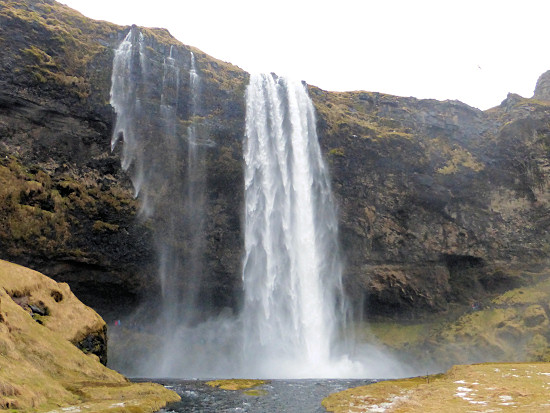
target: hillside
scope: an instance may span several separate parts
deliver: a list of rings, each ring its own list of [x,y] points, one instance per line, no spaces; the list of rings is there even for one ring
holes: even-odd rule
[[[55,409],[80,408],[95,412],[106,411],[114,412],[118,411],[153,412],[164,406],[167,402],[179,400],[178,396],[159,385],[131,383],[119,374],[103,366],[95,352],[104,358],[106,326],[102,319],[91,309],[83,305],[72,293],[66,284],[59,284],[39,273],[5,261],[0,261],[0,359],[0,409],[9,411],[36,412],[50,411]]]

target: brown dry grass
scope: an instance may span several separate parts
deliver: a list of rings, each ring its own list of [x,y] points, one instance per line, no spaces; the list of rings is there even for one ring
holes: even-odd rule
[[[0,260],[0,284],[8,295],[21,297],[25,296],[30,304],[40,304],[48,309],[50,314],[44,322],[47,327],[65,339],[74,343],[79,341],[86,337],[89,333],[99,331],[105,326],[105,322],[95,311],[81,303],[71,291],[67,283],[59,283],[35,271]]]
[[[90,412],[111,411],[153,412],[169,402],[178,400],[179,396],[159,385],[130,383],[122,375],[101,365],[95,356],[87,356],[67,340],[104,322],[99,316],[79,302],[66,286],[59,284],[39,273],[4,261],[0,261],[0,375],[0,409],[15,410],[22,412],[41,412],[70,407]],[[14,294],[28,294],[31,300],[42,300],[50,309],[52,315],[46,317],[45,325],[39,324],[19,305],[10,297]],[[58,302],[51,295],[52,291],[60,292],[64,298]]]
[[[419,413],[440,412],[479,412],[492,411],[539,412],[550,411],[550,363],[487,363],[474,365],[455,366],[443,375],[381,382],[348,390],[331,395],[322,402],[329,412],[354,412],[375,411]]]
[[[259,386],[264,384],[267,382],[264,380],[242,379],[227,379],[225,380],[215,380],[207,382],[206,384],[212,387],[216,387],[225,390],[244,390]]]

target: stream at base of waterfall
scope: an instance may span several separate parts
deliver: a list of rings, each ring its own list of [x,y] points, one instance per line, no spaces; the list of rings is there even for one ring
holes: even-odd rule
[[[330,394],[354,387],[370,384],[373,380],[315,379],[307,380],[273,380],[247,391],[229,391],[210,387],[204,381],[196,380],[157,380],[157,382],[176,392],[181,396],[182,400],[167,407],[163,412],[170,413],[189,413],[193,412],[210,413],[319,413],[327,412],[321,404],[322,400]]]

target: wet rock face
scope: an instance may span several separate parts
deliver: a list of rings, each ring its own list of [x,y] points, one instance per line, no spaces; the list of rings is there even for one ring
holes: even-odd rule
[[[110,127],[111,111],[104,120],[86,112],[75,113],[71,108],[61,106],[45,94],[39,99],[21,97],[16,85],[6,85],[0,93],[0,123],[3,127],[0,142],[0,178],[3,187],[0,191],[2,221],[0,225],[1,257],[44,271],[59,281],[69,281],[76,292],[88,302],[88,291],[100,292],[107,285],[111,285],[115,301],[130,302],[140,295],[140,289],[150,281],[135,276],[138,272],[152,264],[153,255],[148,244],[149,229],[136,219],[137,202],[133,198],[131,184],[120,170],[117,156],[111,154],[106,134]]]
[[[38,2],[20,0],[16,2],[0,2],[0,40],[4,49],[0,63],[0,257],[37,269],[60,281],[68,282],[79,297],[99,311],[109,321],[125,315],[145,298],[156,296],[159,287],[157,277],[158,264],[151,222],[139,215],[141,199],[134,199],[132,183],[120,166],[120,146],[111,154],[110,143],[115,117],[109,98],[113,52],[130,29],[87,19],[66,7],[52,1]],[[244,133],[244,91],[247,75],[236,68],[195,51],[203,95],[198,116],[207,139],[212,142],[205,160],[207,196],[205,237],[207,246],[205,253],[207,279],[201,302],[209,308],[237,307],[240,284],[240,264],[242,240],[240,235],[243,186],[240,142]],[[151,65],[162,67],[163,59],[176,41],[164,30],[144,30]],[[177,247],[182,251],[190,251],[189,234],[182,234]],[[180,207],[172,204],[174,197],[167,194],[160,208]],[[59,38],[60,27],[64,32],[63,39]],[[190,105],[182,102],[183,110]],[[152,122],[149,128],[159,127]]]
[[[549,182],[548,155],[550,106],[512,94],[498,107],[484,113],[461,103],[396,97],[376,93],[356,92],[334,94],[311,87],[311,92],[317,107],[321,141],[330,165],[334,191],[340,207],[342,245],[346,258],[348,287],[352,297],[372,314],[409,314],[444,309],[449,301],[463,302],[470,298],[480,297],[514,281],[505,276],[494,276],[496,263],[504,268],[516,261],[532,264],[544,259],[549,240],[543,229],[548,225],[543,212],[549,210],[548,196]]]

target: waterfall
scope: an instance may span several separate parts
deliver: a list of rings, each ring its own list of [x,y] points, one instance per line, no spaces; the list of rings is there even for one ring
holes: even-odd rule
[[[203,279],[204,268],[203,257],[206,239],[204,234],[206,173],[205,162],[205,147],[199,143],[199,121],[201,86],[201,81],[197,71],[194,53],[190,51],[189,80],[189,112],[191,122],[187,128],[187,144],[188,148],[187,159],[187,174],[185,178],[186,198],[184,205],[185,217],[184,226],[180,229],[188,233],[189,252],[186,256],[185,265],[190,276],[182,300],[185,306],[182,312],[182,318],[189,320],[198,317],[197,301],[201,292],[201,286]]]
[[[121,156],[122,169],[126,171],[134,161],[135,172],[132,180],[134,185],[135,197],[139,193],[143,179],[144,169],[140,159],[136,159],[139,148],[139,134],[135,120],[139,115],[140,102],[138,96],[138,89],[143,65],[136,62],[136,58],[140,61],[140,51],[143,38],[141,34],[131,30],[115,52],[110,95],[111,95],[111,103],[117,115],[114,131],[111,141],[111,149],[114,150],[120,140],[124,138],[124,144]]]
[[[206,245],[217,241],[206,237],[207,225],[215,226],[214,210],[206,195],[208,150],[218,151],[208,134],[211,111],[202,107],[202,81],[195,55],[185,47],[173,46],[168,51],[145,36],[134,26],[115,52],[112,77],[111,103],[116,113],[116,121],[111,143],[112,149],[120,151],[122,168],[128,172],[141,203],[139,217],[148,221],[156,246],[159,293],[148,301],[123,324],[138,323],[147,338],[158,341],[137,359],[128,344],[121,363],[134,366],[128,375],[151,377],[261,377],[266,378],[365,377],[365,362],[350,361],[349,350],[341,339],[346,308],[342,285],[342,269],[338,245],[337,219],[327,170],[323,162],[318,140],[314,107],[304,84],[271,75],[252,75],[246,93],[246,131],[243,144],[245,169],[244,253],[242,275],[244,297],[241,311],[236,315],[229,309],[214,313],[211,308],[213,289],[204,287],[214,279],[205,263]]]
[[[243,270],[245,294],[244,318],[245,332],[245,352],[261,363],[269,361],[267,368],[289,368],[312,377],[331,364],[331,345],[343,316],[343,296],[341,278],[341,268],[337,238],[337,221],[327,171],[323,163],[316,130],[314,109],[304,84],[269,75],[252,75],[246,94],[247,107],[245,151],[245,256]]]
[[[140,198],[140,218],[150,222],[157,254],[158,297],[153,297],[133,317],[141,325],[147,324],[146,328],[154,333],[168,338],[174,336],[179,328],[195,323],[201,312],[209,303],[198,299],[203,297],[203,260],[206,237],[204,227],[205,214],[206,150],[212,145],[201,145],[201,80],[194,54],[186,48],[177,46],[164,49],[153,49],[151,40],[144,36],[137,27],[133,27],[116,50],[113,62],[111,93],[111,103],[117,115],[111,143],[112,150],[119,149],[122,167],[130,176],[136,197]],[[160,373],[171,365],[171,354],[160,347],[144,365],[152,366]]]

